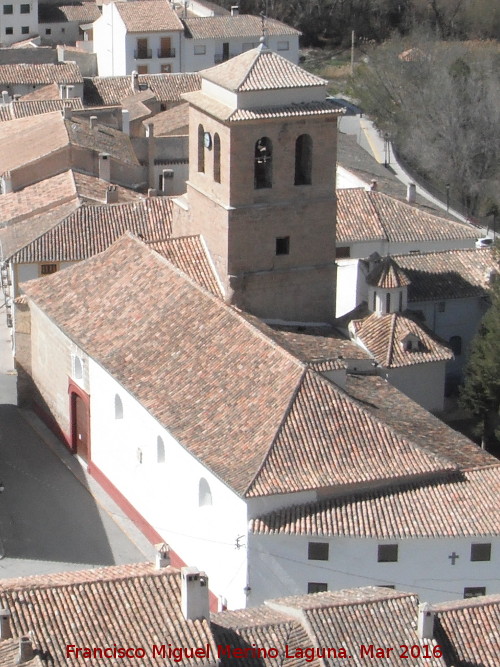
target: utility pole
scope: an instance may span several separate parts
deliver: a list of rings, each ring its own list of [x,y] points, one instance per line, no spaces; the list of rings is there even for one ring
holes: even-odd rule
[[[351,76],[353,75],[354,71],[354,52],[355,36],[355,32],[356,31],[352,30],[351,35]]]

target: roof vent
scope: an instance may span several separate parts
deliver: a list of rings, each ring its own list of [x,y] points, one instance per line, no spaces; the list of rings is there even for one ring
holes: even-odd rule
[[[115,185],[111,185],[107,187],[106,192],[106,198],[105,200],[106,204],[113,204],[118,202],[118,193],[117,186]]]
[[[370,191],[376,191],[378,185],[376,180],[372,178],[370,186]]]
[[[19,650],[18,657],[15,664],[23,664],[28,662],[33,659],[34,655],[31,638],[27,636],[24,636],[19,639]]]
[[[239,7],[238,5],[234,5],[230,7],[231,12],[231,16],[235,16],[239,15]]]
[[[434,633],[434,627],[435,613],[428,603],[419,604],[418,611],[417,633],[420,642],[433,639]]]
[[[208,577],[204,572],[200,572],[197,567],[183,567],[181,570],[181,598],[183,616],[188,620],[205,619],[209,619],[209,598]]]
[[[415,183],[411,182],[409,182],[407,188],[407,201],[410,203],[415,203],[416,201],[416,187]]]
[[[155,569],[158,570],[162,569],[170,565],[170,548],[167,544],[163,542],[155,545],[156,554],[155,557]]]
[[[9,104],[10,101],[10,97],[8,91],[5,91],[5,90],[1,92],[2,98],[2,104],[5,105]]]
[[[95,128],[97,123],[98,117],[94,115],[92,115],[91,117],[90,115],[89,124],[91,129],[93,129]]]
[[[11,613],[8,608],[2,608],[0,611],[0,639],[7,639],[12,637],[11,622],[10,624]]]

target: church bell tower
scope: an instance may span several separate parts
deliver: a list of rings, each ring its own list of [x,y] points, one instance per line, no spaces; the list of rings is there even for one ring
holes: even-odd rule
[[[202,90],[184,95],[189,103],[189,177],[186,194],[174,200],[173,236],[201,234],[206,242],[223,287],[226,301],[263,319],[302,322],[330,322],[334,317],[335,289],[335,239],[336,199],[335,195],[336,141],[338,108],[326,99],[326,82],[279,56],[262,44],[218,66],[201,72]]]

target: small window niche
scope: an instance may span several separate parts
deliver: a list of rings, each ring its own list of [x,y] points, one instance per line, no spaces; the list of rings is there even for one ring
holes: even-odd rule
[[[118,420],[122,420],[124,415],[123,406],[122,400],[118,394],[115,394],[114,405],[114,409],[115,419]]]
[[[320,542],[308,542],[308,560],[314,560],[329,561],[329,544]]]
[[[165,447],[163,439],[159,435],[157,438],[156,450],[157,458],[157,464],[161,464],[165,463]]]
[[[254,189],[260,189],[271,188],[273,175],[272,172],[272,141],[267,137],[262,137],[255,142],[254,161]]]
[[[470,561],[491,561],[491,543],[473,543],[471,546],[471,554]]]
[[[212,496],[210,486],[205,478],[201,478],[199,482],[199,507],[212,506]]]
[[[308,582],[308,588],[307,590],[308,594],[313,594],[322,592],[326,592],[328,589],[328,585],[327,583],[319,582]]]
[[[385,544],[383,545],[378,545],[378,562],[398,562],[398,544]]]
[[[75,355],[73,358],[73,375],[76,380],[80,380],[83,379],[83,361],[79,356]]]
[[[312,161],[312,138],[307,134],[302,134],[297,138],[295,148],[295,174],[294,185],[311,185]]]
[[[290,236],[284,237],[277,237],[275,243],[275,253],[278,257],[278,255],[289,255],[290,251]]]

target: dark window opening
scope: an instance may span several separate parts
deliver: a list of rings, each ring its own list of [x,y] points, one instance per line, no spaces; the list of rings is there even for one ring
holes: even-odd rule
[[[403,309],[403,294],[401,291],[399,294],[399,311],[401,312]]]
[[[48,275],[56,272],[57,270],[57,264],[42,264],[41,267],[41,275]]]
[[[51,30],[52,29],[48,28],[45,30],[45,34],[47,35],[51,35]]]
[[[464,590],[464,599],[465,599],[482,596],[486,595],[486,587],[465,587]]]
[[[6,15],[12,15],[13,13],[13,5],[3,5],[3,14]]]
[[[203,125],[200,124],[198,127],[198,172],[205,172],[205,158],[204,135],[204,130]]]
[[[21,29],[21,34],[29,34],[29,27],[27,26],[22,26]]]
[[[470,561],[491,561],[491,543],[477,543],[471,545],[471,554]]]
[[[21,4],[20,7],[20,13],[23,14],[29,14],[30,12],[30,5],[28,4]]]
[[[350,258],[350,247],[337,247],[336,250],[336,258]]]
[[[311,594],[328,591],[328,587],[327,583],[313,582],[308,582],[308,591],[307,589],[308,594]]]
[[[455,356],[460,356],[462,353],[462,338],[459,336],[452,336],[449,341],[449,346],[450,344],[451,349]]]
[[[398,562],[398,544],[386,544],[384,545],[378,545],[378,562]]]
[[[6,35],[13,35],[13,28],[11,27],[6,27],[5,32]]]
[[[328,561],[329,557],[329,543],[308,542],[308,560],[317,560]]]
[[[386,313],[390,313],[391,305],[391,295],[392,294],[388,293],[386,295]]]
[[[311,185],[312,160],[312,138],[307,134],[303,134],[298,137],[296,141],[295,152],[295,185]]]
[[[217,132],[216,134],[215,132],[213,141],[214,161],[213,172],[214,170],[214,181],[220,183],[221,181],[221,155],[220,138]]]
[[[256,142],[255,147],[254,185],[255,189],[270,188],[272,187],[272,143],[270,139],[266,137],[262,137]]]
[[[276,238],[276,255],[288,255],[290,248],[290,237],[280,237]]]

